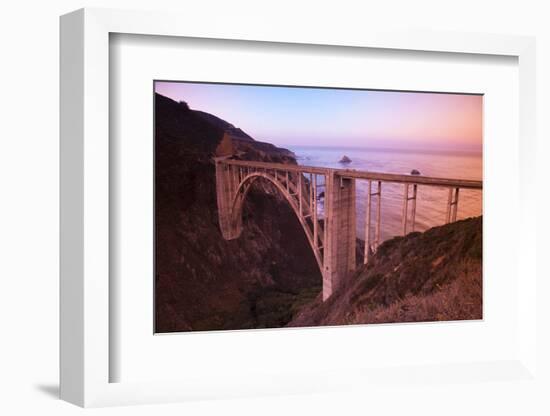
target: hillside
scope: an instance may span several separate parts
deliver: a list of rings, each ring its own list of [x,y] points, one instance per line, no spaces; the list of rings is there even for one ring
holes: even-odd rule
[[[225,242],[219,231],[215,187],[215,169],[212,158],[225,133],[231,135],[239,158],[284,163],[296,163],[292,153],[267,143],[257,142],[241,130],[213,115],[190,109],[187,105],[157,94],[155,98],[155,236],[156,242],[155,265],[155,330],[161,332],[271,327],[284,325],[293,317],[289,312],[297,301],[314,298],[320,290],[321,276],[303,230],[288,204],[266,185],[251,191],[244,208],[244,229],[240,239]],[[296,255],[287,256],[290,251]]]
[[[319,296],[302,309],[287,326],[306,326],[449,320],[482,319],[482,217],[476,217],[430,229],[423,233],[412,233],[404,237],[397,237],[382,244],[368,266],[361,266],[349,282],[324,303]]]

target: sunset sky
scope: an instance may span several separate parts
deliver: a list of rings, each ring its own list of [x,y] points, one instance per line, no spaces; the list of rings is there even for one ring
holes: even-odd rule
[[[474,95],[331,89],[167,82],[155,82],[156,92],[178,101],[185,101],[193,109],[201,110],[217,116],[242,129],[257,140],[269,142],[281,146],[298,146],[303,145],[324,146],[396,148],[426,150],[451,150],[482,151],[482,95]]]

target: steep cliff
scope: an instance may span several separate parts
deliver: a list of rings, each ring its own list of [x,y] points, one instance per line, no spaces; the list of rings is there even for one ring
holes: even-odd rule
[[[321,287],[321,276],[306,238],[295,215],[274,189],[260,181],[250,193],[244,209],[244,231],[238,240],[224,241],[219,230],[216,205],[215,170],[212,158],[224,135],[230,135],[238,158],[286,163],[296,163],[292,152],[266,143],[258,142],[240,129],[213,115],[191,109],[186,105],[157,94],[155,99],[155,319],[157,332],[250,328],[283,326],[292,318],[298,305],[316,296]]]

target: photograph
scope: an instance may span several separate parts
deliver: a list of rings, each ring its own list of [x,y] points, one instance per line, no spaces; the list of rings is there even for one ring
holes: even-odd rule
[[[294,85],[263,85],[167,80],[154,80],[154,333],[165,333],[422,322],[483,320],[483,94],[451,92],[385,90]]]

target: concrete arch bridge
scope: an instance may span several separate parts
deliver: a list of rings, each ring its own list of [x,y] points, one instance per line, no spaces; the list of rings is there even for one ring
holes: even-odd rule
[[[382,173],[354,170],[237,160],[221,157],[215,158],[217,199],[220,228],[224,239],[230,240],[238,238],[242,232],[243,222],[242,215],[243,205],[252,184],[258,180],[265,180],[271,183],[288,202],[303,228],[323,277],[323,300],[328,299],[335,290],[352,274],[356,267],[356,180],[368,180],[367,205],[365,223],[365,248],[363,262],[367,262],[380,243],[381,200],[384,183],[398,183],[403,185],[402,234],[415,230],[417,186],[434,186],[448,188],[448,197],[446,201],[446,222],[456,221],[460,189],[482,189],[482,181],[477,181]],[[318,199],[320,187],[324,188],[324,210],[320,213]]]

